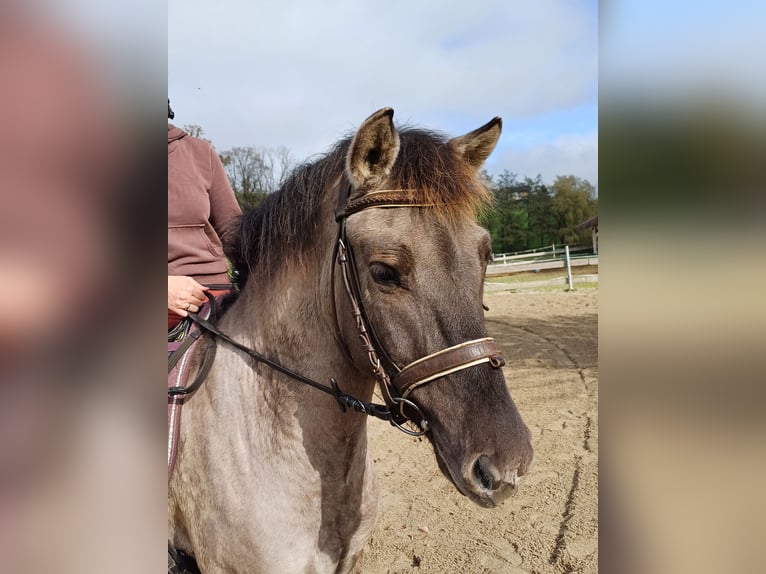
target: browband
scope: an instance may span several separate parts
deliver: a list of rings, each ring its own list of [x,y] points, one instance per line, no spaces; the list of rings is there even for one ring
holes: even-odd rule
[[[367,193],[361,197],[353,200],[348,200],[351,189],[351,185],[344,176],[340,186],[342,191],[339,195],[339,201],[335,216],[336,222],[344,219],[352,214],[371,207],[383,207],[387,208],[400,207],[433,207],[433,203],[425,203],[413,196],[413,190],[403,189],[399,189],[379,190]]]

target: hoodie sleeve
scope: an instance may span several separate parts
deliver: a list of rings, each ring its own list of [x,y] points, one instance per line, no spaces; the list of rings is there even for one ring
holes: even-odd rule
[[[211,166],[212,175],[209,195],[210,199],[210,220],[215,230],[220,237],[231,221],[237,216],[241,214],[241,210],[220,159],[214,149],[210,148]]]

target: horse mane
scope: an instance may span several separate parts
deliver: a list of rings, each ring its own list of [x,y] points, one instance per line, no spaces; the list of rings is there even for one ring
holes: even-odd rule
[[[353,138],[353,134],[337,142],[329,152],[294,169],[279,190],[269,195],[259,207],[244,213],[223,237],[226,253],[238,274],[238,283],[242,288],[251,275],[267,277],[287,260],[300,260],[313,245],[321,226],[328,224],[318,218],[325,193],[335,193],[336,189],[328,189],[331,183],[339,179],[344,170],[347,152]],[[492,194],[475,171],[448,142],[447,137],[440,133],[419,128],[406,127],[399,128],[400,150],[388,182],[397,188],[410,190],[413,197],[424,203],[432,204],[436,216],[449,222],[469,217],[474,218],[480,210],[491,204]]]

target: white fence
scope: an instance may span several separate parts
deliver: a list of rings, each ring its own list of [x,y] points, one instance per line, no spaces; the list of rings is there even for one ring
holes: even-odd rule
[[[507,254],[493,254],[493,261],[487,268],[487,277],[499,276],[528,271],[536,272],[554,269],[565,269],[571,287],[571,267],[598,265],[598,254],[593,254],[591,246],[577,246],[573,247],[561,246],[551,246],[550,248],[532,250]]]
[[[570,290],[583,283],[598,283],[599,274],[583,274],[572,276],[573,285],[569,286],[568,277],[564,276],[531,281],[505,282],[494,282],[490,279],[485,282],[485,292],[509,291],[516,291],[528,289],[533,289],[555,287],[559,287]]]
[[[514,252],[513,253],[493,254],[493,259],[492,264],[505,264],[509,262],[529,260],[536,260],[547,261],[563,259],[565,255],[565,247],[553,245],[551,247],[541,248],[531,250]],[[593,252],[591,246],[574,246],[569,248],[570,255],[577,253],[592,256]]]

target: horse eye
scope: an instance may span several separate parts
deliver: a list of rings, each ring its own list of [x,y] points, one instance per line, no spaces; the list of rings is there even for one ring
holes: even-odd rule
[[[398,272],[391,266],[381,263],[372,263],[370,266],[370,272],[373,279],[378,283],[389,285],[400,285],[400,278]]]

